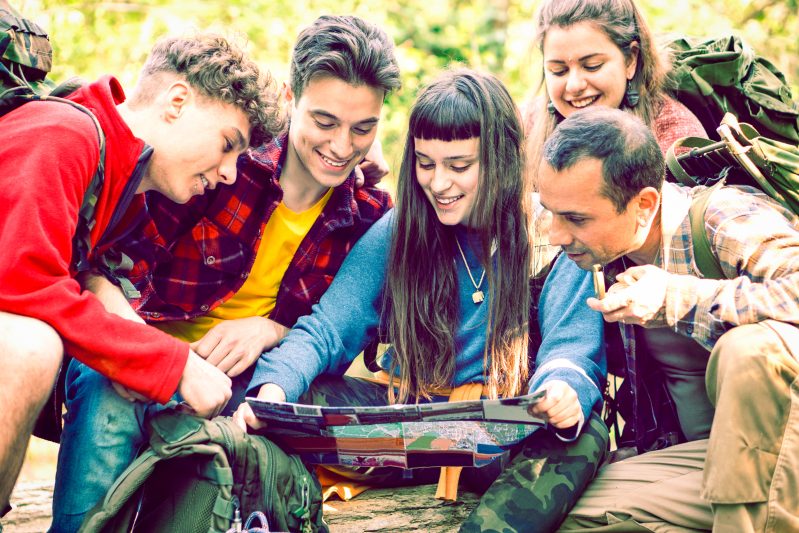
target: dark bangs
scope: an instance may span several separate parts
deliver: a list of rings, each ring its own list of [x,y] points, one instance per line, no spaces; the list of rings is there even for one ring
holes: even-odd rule
[[[458,84],[439,83],[428,88],[421,96],[412,109],[409,124],[409,133],[411,137],[428,140],[432,139],[446,141],[463,140],[481,136],[481,117],[475,102],[469,99]]]

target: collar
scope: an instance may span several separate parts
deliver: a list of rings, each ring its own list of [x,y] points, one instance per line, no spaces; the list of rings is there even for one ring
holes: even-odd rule
[[[661,254],[662,264],[666,265],[670,264],[670,248],[669,244],[680,229],[690,210],[692,199],[692,188],[680,186],[669,182],[664,182],[661,193],[661,205],[660,209],[661,227]]]

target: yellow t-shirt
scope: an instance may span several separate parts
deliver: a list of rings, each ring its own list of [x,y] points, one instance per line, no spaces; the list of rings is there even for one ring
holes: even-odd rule
[[[200,339],[213,327],[222,321],[257,316],[267,316],[274,308],[278,291],[284,275],[301,242],[320,215],[332,194],[331,188],[314,206],[300,213],[293,212],[281,202],[270,217],[265,227],[252,269],[247,279],[240,289],[229,299],[204,315],[185,321],[172,321],[155,324],[158,328],[167,333],[187,342],[194,342]]]

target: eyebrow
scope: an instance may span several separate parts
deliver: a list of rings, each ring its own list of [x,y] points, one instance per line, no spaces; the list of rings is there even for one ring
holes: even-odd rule
[[[588,54],[579,58],[578,57],[578,61],[582,62],[593,58],[597,56],[605,56],[606,54],[599,52]],[[566,61],[559,59],[552,59],[544,61],[547,63],[554,63],[565,64]]]
[[[328,118],[332,120],[339,121],[340,119],[336,116],[326,111],[322,110],[311,110],[311,115],[320,115],[324,117]],[[379,122],[379,117],[372,117],[359,121],[355,124],[363,125],[370,124],[375,124]]]
[[[444,158],[444,161],[465,160],[474,158],[478,158],[476,154],[471,154],[469,155],[462,155],[452,156]],[[433,159],[431,157],[415,149],[415,155],[418,157],[423,157],[427,159]]]
[[[555,211],[547,207],[544,203],[539,200],[540,205],[552,213],[561,216],[573,216],[588,217],[587,213],[583,213],[578,211],[572,211],[568,210],[564,211]]]
[[[247,147],[247,143],[245,140],[244,136],[241,131],[237,128],[233,126],[233,134],[235,138],[234,140],[234,144],[237,149],[244,149]]]

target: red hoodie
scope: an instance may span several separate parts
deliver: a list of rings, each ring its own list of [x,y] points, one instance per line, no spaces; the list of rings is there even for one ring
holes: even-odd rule
[[[0,310],[45,321],[61,335],[67,353],[113,380],[159,402],[166,402],[176,391],[189,351],[187,344],[155,329],[108,313],[93,294],[83,290],[70,274],[72,242],[84,193],[97,167],[99,156],[98,138],[95,127],[87,115],[69,105],[56,102],[32,102],[0,118],[0,275]],[[95,211],[96,224],[91,233],[91,245],[95,246],[110,222],[145,143],[133,135],[115,108],[126,98],[117,80],[107,77],[80,89],[69,98],[89,108],[96,116],[106,136],[105,180]]]

